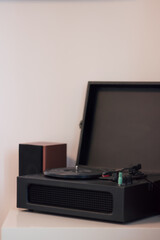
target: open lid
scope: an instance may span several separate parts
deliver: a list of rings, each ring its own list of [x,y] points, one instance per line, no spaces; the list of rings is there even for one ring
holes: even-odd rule
[[[85,105],[80,139],[77,160],[77,165],[85,165],[89,167],[101,167],[109,169],[126,167],[140,163],[143,171],[152,172],[160,172],[160,83],[156,82],[89,82],[88,85]]]

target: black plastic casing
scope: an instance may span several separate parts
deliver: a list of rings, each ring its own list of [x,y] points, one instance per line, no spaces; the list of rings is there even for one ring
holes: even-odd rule
[[[87,181],[83,180],[79,181],[75,180],[63,180],[47,178],[40,174],[38,175],[19,176],[17,180],[17,208],[24,208],[35,211],[67,216],[78,217],[97,220],[123,223],[128,222],[150,216],[156,214],[156,206],[154,203],[154,193],[151,184],[143,180],[127,186],[119,186],[115,183],[101,180],[89,180]]]
[[[77,165],[85,165],[89,167],[101,167],[110,169],[115,168],[122,168],[132,166],[141,163],[143,172],[160,173],[160,91],[160,82],[89,82],[87,89],[86,98],[82,122],[82,126],[77,157]]]

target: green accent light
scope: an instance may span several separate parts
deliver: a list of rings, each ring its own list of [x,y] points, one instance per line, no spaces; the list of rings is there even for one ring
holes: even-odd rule
[[[122,172],[119,172],[118,179],[118,185],[121,186],[123,181]]]

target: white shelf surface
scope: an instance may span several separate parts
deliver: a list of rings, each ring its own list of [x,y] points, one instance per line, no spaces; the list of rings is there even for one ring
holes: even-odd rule
[[[1,231],[1,240],[23,240],[76,240],[128,240],[149,240],[153,239],[156,240],[160,240],[160,215],[152,217],[126,224],[117,224],[113,223],[96,221],[80,219],[68,217],[59,216],[48,214],[44,214],[32,212],[25,210],[15,209],[9,210],[9,212],[3,224]]]

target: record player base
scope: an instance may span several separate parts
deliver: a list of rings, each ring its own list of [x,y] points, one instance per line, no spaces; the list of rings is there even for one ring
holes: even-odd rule
[[[118,184],[110,181],[100,180],[69,180],[49,178],[46,177],[41,174],[31,175],[21,176],[17,178],[17,207],[37,211],[37,212],[52,213],[58,215],[68,216],[89,219],[123,223],[132,221],[158,214],[155,200],[156,198],[152,185],[145,180],[140,180],[128,186],[118,186]]]

